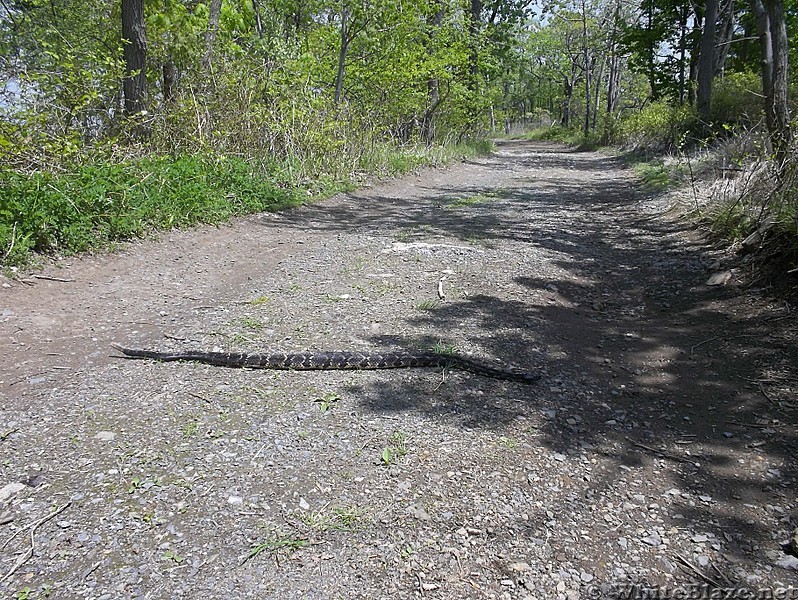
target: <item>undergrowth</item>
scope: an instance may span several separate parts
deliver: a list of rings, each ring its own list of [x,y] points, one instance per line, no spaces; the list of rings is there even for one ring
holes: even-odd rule
[[[116,161],[108,159],[73,165],[58,165],[58,172],[0,170],[0,265],[7,268],[26,264],[34,254],[64,255],[109,248],[116,242],[145,236],[161,230],[224,222],[235,216],[282,209],[353,187],[372,176],[393,176],[409,172],[422,166],[442,164],[463,156],[490,151],[491,143],[483,141],[469,144],[442,146],[408,145],[400,147],[387,145],[376,147],[348,170],[334,174],[320,172],[310,177],[306,169],[300,174],[289,164],[261,164],[235,157],[192,154],[176,156],[154,156]]]
[[[79,165],[63,173],[0,171],[0,247],[4,266],[22,265],[33,252],[67,254],[107,247],[112,242],[146,235],[153,231],[204,223],[217,223],[241,214],[282,208],[298,203],[300,196],[293,190],[280,187],[280,174],[266,173],[240,159],[195,155],[176,158],[166,157],[144,158],[120,164],[102,163]]]

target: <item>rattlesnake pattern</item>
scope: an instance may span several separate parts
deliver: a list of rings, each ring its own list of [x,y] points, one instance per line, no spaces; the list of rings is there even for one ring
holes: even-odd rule
[[[372,370],[402,368],[421,368],[428,367],[453,368],[488,377],[526,383],[530,383],[540,379],[540,375],[492,367],[462,356],[429,352],[404,350],[380,352],[364,352],[336,351],[332,352],[258,353],[191,351],[171,352],[126,348],[118,344],[111,345],[128,358],[147,358],[159,361],[191,361],[226,367],[293,370]]]

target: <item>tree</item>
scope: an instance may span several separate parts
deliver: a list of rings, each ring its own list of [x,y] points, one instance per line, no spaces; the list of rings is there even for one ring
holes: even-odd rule
[[[779,167],[784,165],[790,145],[791,135],[789,124],[789,110],[787,102],[788,48],[785,13],[782,0],[751,0],[751,8],[756,17],[758,31],[760,40],[761,72],[764,96],[766,123],[772,145]]]
[[[124,47],[123,53],[125,65],[125,75],[123,86],[125,113],[129,116],[143,112],[147,86],[146,71],[147,43],[144,16],[144,0],[122,0],[122,35]]]
[[[712,85],[715,74],[715,37],[718,12],[718,0],[706,0],[704,14],[697,69],[697,87],[696,106],[700,117],[706,122],[710,121],[712,90]]]

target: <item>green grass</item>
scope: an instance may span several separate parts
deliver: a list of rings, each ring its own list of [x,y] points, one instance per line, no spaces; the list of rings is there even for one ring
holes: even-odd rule
[[[53,171],[22,172],[0,168],[0,266],[8,268],[26,264],[34,254],[65,255],[113,248],[117,242],[148,236],[158,231],[224,222],[235,216],[290,207],[316,197],[325,197],[337,191],[350,190],[367,175],[399,175],[426,165],[443,164],[467,156],[490,152],[492,142],[482,141],[463,145],[434,146],[410,145],[399,147],[388,144],[379,146],[363,156],[355,172],[346,175],[322,173],[295,182],[287,173],[291,170],[284,166],[263,167],[236,157],[190,154],[176,156],[152,156],[121,162],[97,160],[91,163],[58,165]]]
[[[641,180],[645,188],[651,191],[664,191],[675,186],[677,182],[674,179],[669,169],[662,164],[646,162],[642,162],[634,165],[633,169],[638,178]]]
[[[276,185],[268,175],[240,159],[193,155],[176,158],[154,157],[119,164],[105,163],[80,165],[68,172],[56,174],[43,172],[27,173],[0,170],[0,258],[5,267],[25,263],[32,253],[69,254],[109,247],[116,241],[145,236],[155,231],[206,223],[220,223],[236,215],[278,209],[299,203],[299,195]]]
[[[286,551],[290,553],[308,546],[310,541],[304,539],[282,534],[276,534],[274,538],[261,543],[256,544],[249,552],[244,559],[242,563],[254,558],[263,553],[274,554],[282,550]]]

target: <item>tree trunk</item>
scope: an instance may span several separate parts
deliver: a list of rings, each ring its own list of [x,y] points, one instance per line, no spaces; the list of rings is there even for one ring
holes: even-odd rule
[[[479,59],[479,32],[482,9],[482,0],[470,0],[470,9],[468,27],[470,48],[469,53],[469,69],[470,77],[469,86],[472,91],[476,91],[478,87]]]
[[[697,83],[697,93],[696,104],[699,115],[705,122],[709,121],[711,114],[712,85],[714,77],[715,59],[715,38],[718,9],[718,0],[707,0],[704,13],[704,20],[701,37],[698,62]]]
[[[573,83],[568,77],[564,77],[564,92],[565,98],[563,104],[563,109],[561,121],[561,125],[567,129],[570,125],[570,120],[573,90]]]
[[[784,166],[791,142],[790,119],[788,104],[788,41],[783,0],[764,0],[769,20],[773,62],[772,73],[772,89],[771,94],[765,94],[771,98],[773,119],[772,128],[770,132],[779,170]]]
[[[583,128],[583,134],[586,140],[589,134],[591,119],[591,81],[592,83],[591,73],[593,66],[591,63],[587,31],[587,25],[586,2],[582,0],[581,4],[582,12],[582,46],[584,66],[585,104],[585,118]]]
[[[345,71],[345,63],[348,51],[348,46],[350,41],[348,29],[349,13],[348,8],[344,4],[341,14],[340,43],[338,62],[335,86],[335,91],[334,100],[336,104],[340,103],[343,90],[343,82]]]
[[[144,0],[122,0],[122,21],[123,55],[125,63],[125,77],[123,83],[123,90],[125,101],[125,113],[129,116],[143,112],[146,93],[146,61],[147,45],[144,18]]]
[[[162,68],[163,98],[164,104],[168,105],[173,103],[176,98],[175,90],[176,88],[176,66],[171,58],[163,63]]]
[[[255,20],[256,30],[261,40],[264,36],[264,30],[260,7],[258,0],[252,0],[252,4],[255,15]]]
[[[219,27],[222,0],[211,0],[209,10],[208,26],[205,33],[205,52],[202,59],[202,64],[205,69],[209,69],[211,67],[213,51]]]
[[[682,106],[687,100],[687,83],[688,79],[687,50],[687,40],[688,32],[687,32],[689,13],[688,12],[689,7],[686,2],[682,8],[680,15],[679,30],[680,28],[679,39],[679,102]]]
[[[734,0],[724,0],[720,7],[718,27],[716,32],[714,68],[714,73],[716,77],[722,75],[725,69],[725,64],[734,34],[734,27],[735,23]]]
[[[422,136],[425,142],[430,143],[434,140],[435,134],[435,114],[441,102],[439,78],[434,77],[427,80],[428,105],[423,115],[421,124]],[[441,8],[434,13],[429,22],[432,29],[429,36],[430,42],[430,47],[427,52],[430,56],[432,53],[432,42],[443,21],[445,11]]]

